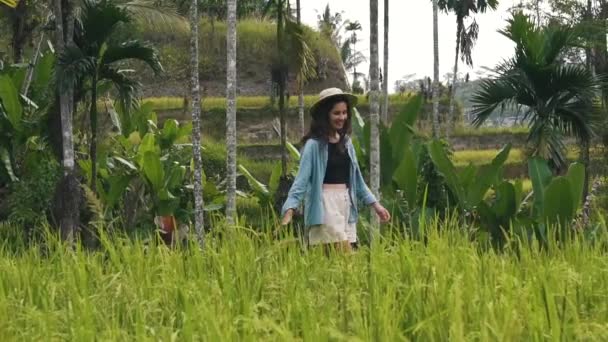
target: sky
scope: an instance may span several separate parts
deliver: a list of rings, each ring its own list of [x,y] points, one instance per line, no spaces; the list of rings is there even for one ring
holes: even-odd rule
[[[405,75],[416,74],[415,78],[433,75],[433,49],[432,6],[431,0],[389,0],[389,92],[392,92],[394,83]],[[473,61],[474,65],[472,69],[460,62],[459,71],[469,72],[472,79],[477,78],[476,72],[483,66],[492,68],[502,60],[511,56],[514,44],[496,31],[504,28],[509,15],[508,10],[520,0],[501,0],[498,10],[478,15],[476,19],[479,26],[479,37],[473,52]],[[343,11],[342,18],[361,22],[363,29],[358,35],[361,39],[356,48],[369,57],[369,0],[301,0],[302,22],[316,28],[317,17],[329,2],[332,13]],[[455,49],[455,34],[456,24],[454,14],[439,13],[439,47],[440,79],[453,68]],[[383,25],[384,1],[379,0],[379,34],[380,68],[383,64]],[[357,68],[368,73],[369,65],[361,65]]]

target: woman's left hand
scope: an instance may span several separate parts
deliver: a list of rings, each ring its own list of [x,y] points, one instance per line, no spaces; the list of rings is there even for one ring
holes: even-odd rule
[[[382,206],[379,202],[374,202],[373,207],[380,220],[381,223],[386,223],[391,220],[391,216],[387,209]]]

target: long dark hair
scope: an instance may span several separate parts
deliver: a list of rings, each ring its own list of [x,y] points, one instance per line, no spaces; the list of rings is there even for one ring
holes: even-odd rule
[[[343,96],[335,96],[324,100],[312,114],[310,123],[310,127],[308,131],[301,140],[302,147],[309,139],[316,139],[327,144],[329,142],[328,138],[332,130],[329,117],[330,117],[330,113],[336,104],[343,102],[347,104],[347,118],[342,129],[338,130],[338,133],[340,137],[338,147],[341,152],[346,152],[346,136],[351,134],[352,130],[351,119],[352,121],[352,108],[347,98]]]

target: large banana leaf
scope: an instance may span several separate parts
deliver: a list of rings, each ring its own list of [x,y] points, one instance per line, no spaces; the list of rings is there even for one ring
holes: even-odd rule
[[[138,148],[137,157],[138,166],[143,167],[144,163],[144,157],[146,153],[151,152],[160,155],[160,147],[156,145],[156,139],[154,133],[147,133],[143,138],[140,143]]]
[[[555,178],[554,178],[546,188],[544,193],[542,217],[543,223],[547,222],[550,226],[558,224],[563,228],[570,223],[573,217],[575,206],[570,183],[566,177],[560,176]]]
[[[161,135],[161,140],[164,146],[169,146],[173,145],[178,136],[179,132],[179,123],[174,119],[169,119],[164,123]]]
[[[495,241],[501,240],[502,235],[501,233],[499,220],[496,215],[492,209],[487,203],[483,201],[479,203],[477,210],[480,219],[481,227],[486,229],[489,233],[492,239]]]
[[[109,187],[108,191],[105,195],[105,203],[107,208],[112,208],[118,201],[125,191],[130,182],[133,177],[132,175],[121,175],[123,176],[117,175],[119,176],[114,176],[110,177],[108,183],[109,183]],[[101,189],[104,187],[99,187],[97,188]]]
[[[508,144],[499,152],[490,164],[479,167],[475,178],[465,190],[467,194],[467,203],[471,206],[476,206],[484,197],[490,187],[498,182],[503,165],[506,161],[510,152],[511,144]]]
[[[7,119],[16,131],[21,131],[21,122],[23,114],[23,109],[19,99],[19,93],[12,80],[8,75],[0,75],[0,104],[2,107],[5,115]],[[0,114],[3,112],[0,109]]]
[[[395,171],[393,178],[399,189],[403,190],[405,194],[405,198],[412,209],[416,205],[418,196],[417,191],[418,169],[417,161],[411,148],[404,149],[404,153],[401,162]]]
[[[459,204],[465,209],[471,209],[467,201],[465,190],[459,180],[457,174],[455,167],[448,157],[443,146],[439,140],[432,140],[428,146],[429,154],[438,171],[442,174],[448,186],[458,200]]]
[[[164,187],[164,178],[165,178],[163,166],[162,166],[159,155],[153,152],[148,151],[144,153],[143,160],[143,168],[144,174],[148,180],[151,184],[154,190],[158,195]]]
[[[572,194],[574,209],[573,215],[575,215],[578,210],[582,206],[585,177],[585,168],[583,164],[579,163],[572,163],[569,168],[566,177],[570,183]]]
[[[294,145],[287,141],[286,146],[291,158],[295,161],[299,161],[301,156],[300,157],[300,153],[298,150]]]
[[[35,101],[40,102],[42,96],[54,90],[51,83],[53,79],[53,70],[56,60],[54,53],[47,53],[40,57],[35,67],[31,85],[31,98]]]
[[[470,188],[471,184],[477,180],[475,178],[477,170],[475,166],[471,162],[470,164],[460,171],[458,175],[459,179],[460,182],[465,189],[466,189]]]
[[[533,157],[528,162],[529,176],[531,180],[534,196],[533,210],[535,215],[540,215],[544,206],[545,193],[545,189],[549,184],[552,178],[552,174],[545,160],[539,157]]]
[[[245,176],[249,183],[251,187],[258,196],[260,198],[267,200],[270,198],[270,193],[267,187],[256,179],[243,165],[239,165],[238,167],[240,172]]]
[[[514,217],[517,212],[516,190],[514,185],[508,181],[504,181],[496,187],[496,198],[494,204],[492,208],[497,217],[500,218],[503,223],[508,224],[510,220]]]
[[[282,171],[282,167],[281,162],[276,162],[271,173],[271,174],[268,186],[269,192],[270,195],[275,194],[279,186]]]
[[[186,167],[177,163],[170,166],[168,171],[168,175],[166,181],[166,187],[169,189],[174,189],[180,186],[184,179],[186,172]]]
[[[422,106],[422,96],[418,95],[410,99],[401,109],[399,113],[392,122],[389,135],[390,135],[390,143],[393,147],[392,152],[392,159],[395,161],[400,161],[405,149],[409,147],[413,133],[413,126],[415,123]]]
[[[395,159],[392,158],[392,154],[393,148],[399,148],[396,146],[391,144],[389,136],[388,129],[381,123],[379,127],[380,137],[380,164],[381,182],[381,186],[390,188],[395,170],[400,163],[401,160]]]

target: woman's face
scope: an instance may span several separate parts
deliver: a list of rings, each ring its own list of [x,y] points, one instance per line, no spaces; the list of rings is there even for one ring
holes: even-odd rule
[[[337,102],[330,111],[329,116],[329,123],[332,130],[337,131],[341,130],[344,126],[348,117],[348,108],[346,102]]]

